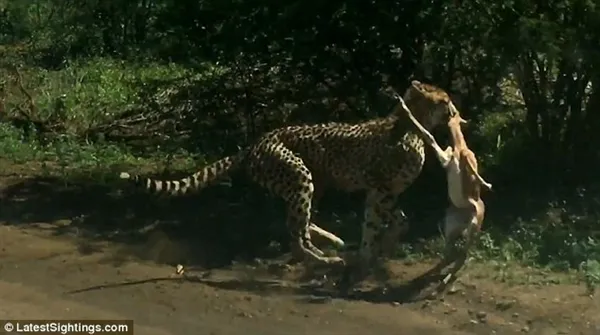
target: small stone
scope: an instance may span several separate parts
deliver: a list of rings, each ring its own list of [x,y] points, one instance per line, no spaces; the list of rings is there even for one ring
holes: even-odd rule
[[[502,300],[504,301],[500,301],[496,302],[496,309],[503,311],[507,310],[514,306],[516,303],[516,301],[514,300]]]
[[[54,225],[61,227],[68,226],[72,224],[72,220],[66,219],[61,219],[53,221]]]
[[[529,326],[524,326],[521,328],[521,332],[529,332],[530,330]]]
[[[477,320],[471,319],[470,322],[471,324],[475,325],[479,323]]]
[[[458,293],[460,291],[456,286],[452,285],[448,290],[447,293],[451,295],[452,294]]]
[[[322,284],[319,280],[315,279],[311,279],[308,284],[308,286],[313,287],[318,287],[322,285]]]
[[[457,308],[451,308],[449,309],[444,311],[444,314],[448,315],[449,314],[453,313],[457,311]]]
[[[469,289],[474,290],[478,287],[474,284],[468,283],[463,283],[463,287],[464,286]]]
[[[313,303],[327,303],[332,301],[332,297],[328,296],[317,296],[313,295],[308,298],[308,302]]]

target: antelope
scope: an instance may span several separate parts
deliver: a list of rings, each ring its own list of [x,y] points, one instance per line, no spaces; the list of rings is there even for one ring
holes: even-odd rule
[[[446,150],[442,150],[431,133],[418,122],[400,96],[396,94],[396,98],[400,101],[409,118],[420,132],[425,142],[433,148],[439,161],[447,174],[448,195],[450,202],[445,214],[444,225],[445,248],[443,259],[430,273],[434,273],[443,269],[454,261],[456,261],[455,265],[443,281],[444,285],[448,284],[451,279],[466,262],[468,251],[474,239],[474,235],[480,231],[485,212],[485,205],[481,197],[481,187],[491,191],[493,185],[484,180],[478,172],[477,160],[474,153],[469,149],[460,126],[467,123],[459,114],[453,116],[447,121],[452,140],[452,146],[448,146]],[[462,235],[465,239],[465,246],[462,254],[453,256],[455,243]]]

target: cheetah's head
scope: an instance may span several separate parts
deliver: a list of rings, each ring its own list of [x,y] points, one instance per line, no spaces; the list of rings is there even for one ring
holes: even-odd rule
[[[460,114],[447,93],[443,90],[435,86],[423,83],[413,79],[410,86],[406,91],[403,98],[417,120],[427,129],[431,129],[440,124],[446,124],[450,120],[456,118],[460,118]]]

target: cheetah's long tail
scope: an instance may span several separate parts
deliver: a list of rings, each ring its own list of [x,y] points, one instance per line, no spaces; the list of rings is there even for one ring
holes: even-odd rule
[[[191,191],[197,191],[226,176],[232,171],[236,169],[240,166],[240,162],[245,158],[246,152],[244,150],[235,155],[223,158],[207,166],[193,174],[178,180],[161,180],[144,177],[137,175],[131,175],[126,172],[120,172],[120,178],[127,180],[136,186],[144,189],[148,192],[169,195],[180,195],[185,194]]]

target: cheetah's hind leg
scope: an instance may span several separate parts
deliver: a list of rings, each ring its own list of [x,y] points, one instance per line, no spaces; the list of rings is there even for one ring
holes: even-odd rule
[[[310,233],[311,232],[313,232],[331,241],[335,246],[339,248],[343,248],[345,246],[345,242],[340,238],[334,234],[326,230],[321,228],[312,222],[309,226]]]
[[[310,234],[314,233],[320,236],[329,240],[334,244],[336,248],[340,249],[345,246],[345,242],[340,238],[334,234],[320,227],[313,223],[309,225]],[[289,261],[289,264],[296,264],[299,262],[301,262],[304,257],[304,253],[302,249],[298,245],[297,243],[292,242],[290,248],[292,253],[292,257]]]
[[[310,222],[312,193],[307,191],[305,194],[299,192],[288,200],[288,209],[287,224],[292,237],[292,242],[297,244],[306,257],[317,262],[327,264],[344,264],[343,258],[335,256],[329,257],[312,243],[310,234],[311,230],[311,220]],[[313,230],[316,232],[321,232],[322,230]],[[310,179],[306,179],[312,185]],[[308,189],[312,190],[312,186]]]
[[[312,243],[310,233],[310,205],[310,201],[302,201],[302,195],[299,195],[289,200],[288,209],[287,224],[292,237],[292,242],[301,250],[305,257],[311,260],[326,264],[344,265],[344,261],[342,258],[335,256],[330,257],[325,256],[324,252],[319,249]]]
[[[268,154],[261,158],[264,163],[260,168],[270,169],[277,172],[278,182],[274,182],[271,178],[265,178],[259,174],[255,174],[255,180],[285,200],[287,209],[287,218],[286,222],[292,239],[293,248],[295,248],[304,255],[305,260],[311,260],[326,264],[345,264],[341,257],[328,257],[312,243],[310,234],[311,230],[311,210],[314,191],[313,176],[301,158],[283,145],[279,145],[271,149]]]

